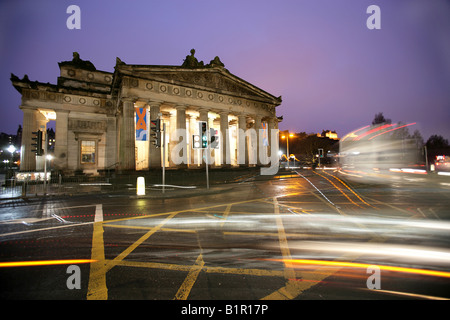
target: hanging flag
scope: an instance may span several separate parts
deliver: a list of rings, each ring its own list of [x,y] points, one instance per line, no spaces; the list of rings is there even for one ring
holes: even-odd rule
[[[146,108],[141,108],[137,107],[135,108],[136,114],[136,141],[147,141],[147,134],[148,130],[147,129],[146,112]]]

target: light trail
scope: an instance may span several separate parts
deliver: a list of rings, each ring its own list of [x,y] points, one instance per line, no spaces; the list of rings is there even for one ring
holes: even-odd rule
[[[92,263],[97,261],[98,260],[86,259],[68,259],[66,260],[52,260],[30,261],[24,261],[6,262],[2,262],[0,263],[0,267],[18,267],[39,266],[56,265],[73,264],[77,264]]]
[[[333,267],[339,267],[362,268],[367,269],[368,267],[375,266],[385,271],[390,271],[408,273],[424,275],[450,278],[450,272],[421,269],[411,268],[392,266],[372,264],[358,263],[339,261],[313,260],[305,259],[267,259],[273,261],[279,261],[294,267],[302,265],[328,266]]]
[[[387,128],[393,126],[393,124],[386,124],[379,127],[377,127],[368,131],[353,139],[355,141],[357,141],[366,136],[370,135],[375,132],[377,132],[379,131]]]
[[[395,130],[409,126],[416,124],[415,122],[413,123],[412,123],[401,126],[385,131],[378,134],[374,136],[373,136],[367,140],[371,140],[378,136]]]

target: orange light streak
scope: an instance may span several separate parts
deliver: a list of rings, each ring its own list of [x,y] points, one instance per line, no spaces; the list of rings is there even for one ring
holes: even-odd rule
[[[97,261],[98,260],[86,259],[70,259],[66,260],[52,260],[30,261],[26,261],[4,262],[0,262],[0,267],[20,267],[35,266],[56,265],[73,264],[77,264],[92,263]]]
[[[366,126],[349,133],[342,138],[341,141],[343,141],[347,139],[348,138],[353,137],[357,137],[356,133],[363,130],[367,128],[371,126],[369,125]]]
[[[370,266],[376,266],[381,270],[398,272],[418,274],[430,276],[434,276],[450,278],[450,272],[439,271],[423,269],[419,269],[402,267],[381,265],[360,263],[347,262],[343,261],[329,261],[319,260],[297,259],[272,259],[275,261],[280,261],[290,265],[291,267],[295,267],[297,265],[315,265],[324,266],[339,267],[362,268],[366,269]]]

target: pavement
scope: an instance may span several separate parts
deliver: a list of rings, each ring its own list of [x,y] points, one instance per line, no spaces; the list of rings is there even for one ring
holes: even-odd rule
[[[232,191],[238,184],[253,180],[262,180],[272,179],[276,176],[289,175],[293,174],[292,169],[280,168],[275,176],[260,176],[260,168],[210,168],[209,173],[209,189],[207,186],[205,170],[199,169],[190,170],[184,169],[166,170],[165,185],[163,193],[161,170],[135,172],[93,177],[84,176],[72,177],[65,177],[60,185],[58,178],[48,184],[45,193],[43,184],[29,184],[23,194],[22,185],[18,184],[14,187],[3,187],[0,191],[0,200],[9,200],[21,198],[52,197],[65,197],[96,194],[107,194],[111,196],[123,196],[139,198],[159,199],[189,197]],[[436,174],[436,173],[421,175],[401,172],[402,173],[394,173],[399,182],[409,182],[416,181],[443,184],[450,184],[450,177]],[[137,195],[137,179],[142,175],[145,179],[145,195]],[[374,182],[372,176],[365,176],[360,178],[346,177],[357,182]],[[388,181],[381,176],[376,179],[375,183],[387,183]]]
[[[161,171],[136,172],[113,175],[109,177],[95,177],[95,179],[89,179],[89,177],[71,177],[64,178],[62,183],[56,182],[51,182],[47,185],[45,191],[43,183],[33,184],[28,184],[24,193],[22,184],[18,184],[13,187],[3,187],[0,193],[0,200],[10,200],[20,198],[55,197],[65,197],[95,194],[107,194],[111,196],[124,196],[136,198],[144,198],[157,199],[187,197],[197,196],[209,194],[215,194],[232,190],[238,183],[242,183],[257,178],[269,179],[273,177],[259,176],[260,168],[232,169],[222,169],[218,168],[209,170],[209,187],[207,186],[205,170],[166,170],[166,183],[163,189]],[[145,195],[137,195],[137,178],[141,176],[145,177]],[[291,174],[289,171],[282,169],[279,173]]]

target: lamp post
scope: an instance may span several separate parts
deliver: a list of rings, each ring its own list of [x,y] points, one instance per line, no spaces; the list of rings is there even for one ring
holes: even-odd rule
[[[14,162],[14,153],[16,150],[15,146],[14,145],[10,145],[7,150],[11,153],[11,167],[10,167],[12,170],[12,166]]]
[[[286,137],[287,149],[287,156],[288,164],[288,168],[290,168],[290,161],[289,144],[289,137],[293,137],[295,135],[291,134],[293,133],[289,134],[289,130],[288,133],[285,137],[285,135],[282,136],[282,139],[285,139]]]
[[[11,160],[9,164],[11,183],[11,188],[13,184],[14,174],[13,169],[12,167],[14,163],[14,153],[16,150],[15,146],[14,145],[10,145],[7,150],[11,153]]]

